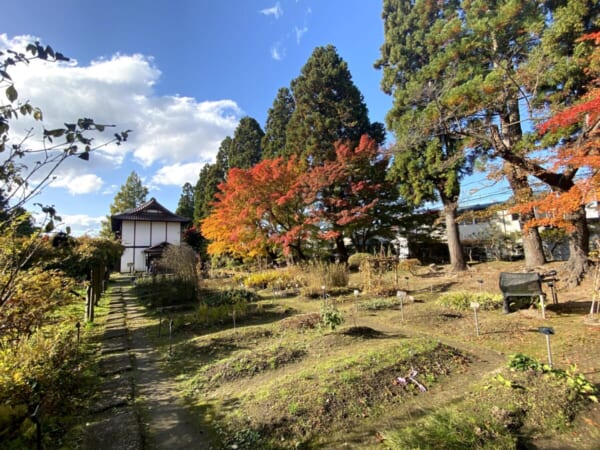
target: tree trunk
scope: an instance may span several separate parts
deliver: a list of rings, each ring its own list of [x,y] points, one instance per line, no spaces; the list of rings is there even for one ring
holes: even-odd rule
[[[536,217],[532,208],[528,212],[520,214],[519,221],[525,257],[526,267],[531,268],[543,265],[546,262],[544,254],[542,241],[537,227],[533,227],[527,228],[527,222]],[[516,202],[526,201],[534,197],[525,172],[516,166],[506,161],[504,163],[503,170],[515,197]]]
[[[336,239],[335,243],[336,245],[336,251],[338,258],[338,262],[342,264],[346,264],[348,260],[348,254],[347,249],[344,243],[344,238],[342,234],[340,234]]]
[[[460,241],[459,230],[456,220],[457,202],[442,198],[447,233],[447,237],[451,268],[453,272],[465,271],[467,267],[463,252],[462,245]]]
[[[585,211],[585,207],[581,206],[578,212],[572,215],[571,222],[575,229],[568,234],[569,248],[569,259],[565,265],[569,273],[567,280],[567,284],[573,286],[579,285],[589,268],[588,252],[589,250],[589,231]]]
[[[503,138],[503,144],[510,152],[523,140],[523,133],[517,94],[513,92],[505,99],[506,107],[504,114],[500,114],[500,121]],[[527,212],[520,215],[519,221],[525,256],[526,267],[532,268],[542,265],[546,262],[545,259],[542,242],[537,228],[526,228],[526,223],[536,217],[532,207]],[[533,199],[533,192],[530,185],[525,171],[509,162],[505,160],[503,169],[514,195],[515,200],[518,204]]]

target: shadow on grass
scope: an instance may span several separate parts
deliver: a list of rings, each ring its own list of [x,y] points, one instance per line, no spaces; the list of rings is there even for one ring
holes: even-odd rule
[[[454,281],[451,281],[438,284],[433,284],[428,287],[423,287],[419,289],[410,291],[410,293],[441,293],[449,291],[451,287],[459,283]]]
[[[407,336],[396,333],[392,335],[379,331],[367,326],[354,326],[340,331],[340,334],[353,337],[358,337],[368,339],[378,339],[399,338],[403,338]]]
[[[566,313],[567,314],[589,314],[591,307],[592,301],[573,302],[569,301],[562,303],[554,304],[550,304],[546,305],[546,309],[553,312],[560,314]]]

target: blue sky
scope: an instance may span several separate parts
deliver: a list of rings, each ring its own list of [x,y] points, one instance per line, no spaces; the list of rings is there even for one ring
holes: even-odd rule
[[[232,135],[238,120],[245,115],[253,116],[263,127],[278,88],[290,85],[316,46],[333,44],[349,66],[354,82],[363,94],[372,121],[383,122],[392,102],[379,88],[381,73],[373,68],[383,41],[382,0],[186,0],[155,1],[130,0],[93,2],[86,0],[30,0],[26,2],[10,0],[3,7],[3,30],[0,36],[0,47],[16,47],[35,38],[74,59],[72,63],[50,66],[38,65],[11,69],[20,97],[43,109],[47,129],[81,117],[92,117],[98,122],[115,123],[119,129],[133,129],[130,141],[121,147],[110,147],[97,152],[88,163],[73,160],[61,168],[55,182],[36,201],[55,205],[75,234],[94,233],[108,210],[116,192],[133,169],[140,175],[154,197],[174,211],[184,182],[195,184],[201,165],[213,161],[219,144],[225,136]],[[27,128],[27,121],[18,121],[11,129],[14,139]]]

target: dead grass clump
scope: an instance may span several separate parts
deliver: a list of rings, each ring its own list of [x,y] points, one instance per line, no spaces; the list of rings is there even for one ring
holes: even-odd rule
[[[303,331],[316,328],[321,322],[321,315],[318,313],[310,313],[306,314],[298,315],[291,317],[285,319],[280,322],[280,327],[282,330],[286,330]]]
[[[313,262],[301,267],[302,271],[297,278],[301,287],[301,294],[307,298],[317,298],[323,295],[323,288],[325,288],[327,295],[332,288],[344,288],[348,286],[349,280],[349,273],[345,265],[341,264],[332,264],[320,262]]]

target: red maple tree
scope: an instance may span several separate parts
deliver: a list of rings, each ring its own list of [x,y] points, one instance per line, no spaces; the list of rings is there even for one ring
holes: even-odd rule
[[[572,216],[590,201],[597,201],[600,190],[600,32],[584,35],[580,40],[591,41],[596,45],[590,55],[588,70],[591,80],[587,87],[587,92],[578,103],[567,106],[555,114],[548,120],[538,126],[538,130],[541,135],[556,133],[566,137],[553,150],[548,169],[566,178],[571,177],[573,181],[568,189],[561,190],[557,189],[550,190],[541,197],[518,207],[517,210],[526,207],[533,206],[538,214],[536,218],[529,222],[527,226],[553,226],[570,230],[574,227]]]
[[[209,254],[227,254],[238,257],[273,256],[280,252],[304,259],[308,250],[319,247],[321,241],[334,241],[338,251],[345,251],[343,236],[351,233],[354,227],[372,226],[376,221],[372,214],[379,203],[382,192],[391,192],[390,184],[383,189],[387,159],[381,156],[377,142],[365,136],[355,148],[341,143],[336,145],[336,159],[304,171],[296,158],[264,160],[249,169],[232,169],[219,188],[212,214],[202,222],[202,234],[211,241],[208,247]]]

